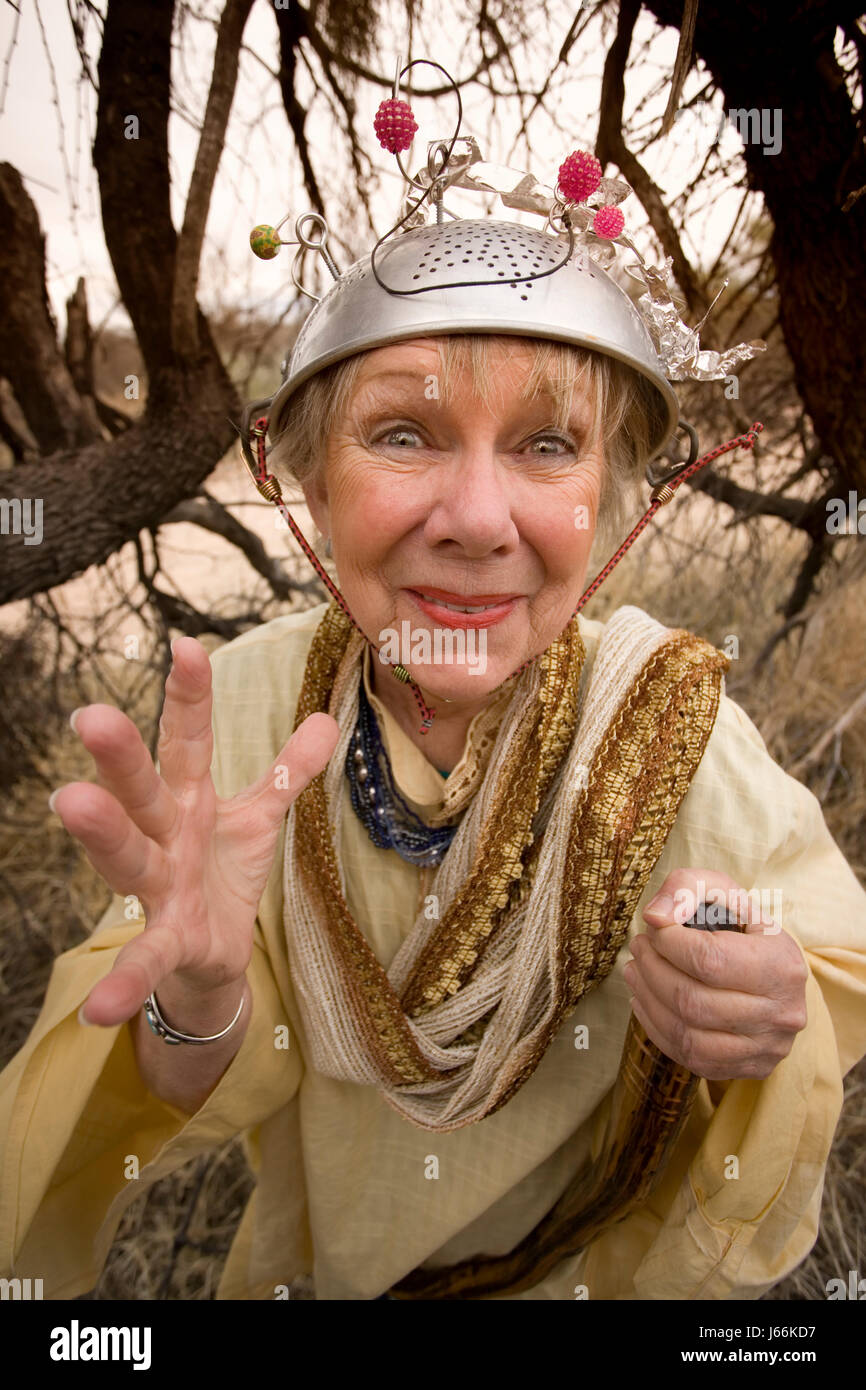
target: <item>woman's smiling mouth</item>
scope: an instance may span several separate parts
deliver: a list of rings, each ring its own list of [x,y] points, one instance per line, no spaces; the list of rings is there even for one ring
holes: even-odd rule
[[[428,616],[437,621],[444,621],[455,627],[489,627],[505,619],[523,596],[518,594],[506,595],[461,595],[435,588],[426,587],[422,589],[407,589],[406,591],[418,608]]]

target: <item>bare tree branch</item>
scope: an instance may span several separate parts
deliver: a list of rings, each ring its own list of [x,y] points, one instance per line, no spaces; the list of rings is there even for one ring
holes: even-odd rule
[[[624,95],[624,76],[634,27],[641,9],[641,0],[620,0],[616,36],[606,58],[603,75],[599,125],[595,153],[602,164],[615,163],[637,194],[662,245],[665,254],[672,257],[674,273],[686,299],[690,312],[700,318],[706,313],[709,301],[691,265],[685,255],[677,232],[659,189],[647,171],[627,147],[622,130]],[[710,333],[704,332],[704,342],[710,346]]]
[[[311,11],[298,4],[297,8],[306,21],[305,36],[320,59],[328,58],[331,63],[378,86],[391,90],[393,83],[393,75],[386,76],[376,72],[329,45],[314,22]],[[452,93],[450,83],[428,88],[414,87],[411,82],[407,85],[403,85],[401,90],[409,95],[434,97]],[[496,60],[497,54],[483,56],[481,61],[472,72],[461,78],[455,78],[455,82],[461,87],[475,81],[488,70]],[[276,10],[278,22],[285,11]]]
[[[213,187],[225,140],[225,134],[236,85],[241,38],[254,0],[226,0],[219,27],[210,88],[202,129],[189,188],[183,225],[176,247],[171,314],[171,329],[174,348],[181,356],[192,356],[198,349],[198,321],[197,290],[201,251]]]
[[[811,763],[818,760],[830,743],[840,737],[854,720],[866,707],[866,688],[864,688],[844,711],[806,753],[786,769],[792,776],[800,777]]]
[[[665,136],[671,130],[679,105],[685,79],[691,65],[694,33],[698,4],[698,0],[685,0],[680,35],[667,105],[663,116],[660,133]]]
[[[826,507],[823,502],[819,510],[816,502],[783,497],[775,494],[767,494],[745,488],[731,479],[705,469],[687,480],[692,488],[725,503],[733,509],[739,522],[758,515],[778,517],[797,529],[808,530],[817,510],[822,517],[826,519]]]
[[[259,537],[245,526],[215,498],[205,492],[200,497],[183,501],[162,519],[161,525],[183,522],[191,522],[227,540],[243,553],[251,565],[268,583],[275,597],[286,600],[299,592],[325,595],[324,587],[318,579],[303,581],[292,580],[285,572],[277,559],[269,555]]]

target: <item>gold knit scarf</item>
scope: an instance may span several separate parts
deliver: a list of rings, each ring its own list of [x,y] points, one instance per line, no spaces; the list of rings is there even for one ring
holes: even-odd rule
[[[641,889],[660,852],[713,724],[726,657],[694,635],[666,629],[635,608],[622,608],[606,626],[578,726],[579,685],[585,654],[576,619],[519,678],[482,782],[430,887],[441,907],[438,921],[420,917],[386,972],[347,909],[336,847],[345,751],[357,716],[357,679],[363,641],[335,603],[326,612],[311,644],[296,713],[296,726],[317,709],[332,713],[342,733],[327,769],[297,798],[289,813],[285,892],[291,963],[314,1065],[329,1075],[377,1085],[393,1106],[425,1129],[453,1129],[481,1118],[506,1102],[530,1076],[566,1013],[607,975],[623,942]],[[463,1085],[475,1072],[491,1079],[484,1091]],[[521,1026],[508,1028],[502,1015],[516,1007]],[[483,1022],[479,1040],[465,1041],[466,1029]]]
[[[341,736],[328,766],[292,804],[287,824],[284,895],[290,966],[311,1065],[328,1076],[376,1086],[389,1104],[415,1125],[438,1131],[455,1129],[495,1113],[528,1081],[568,1013],[609,974],[713,727],[728,659],[688,631],[668,630],[634,606],[619,608],[604,628],[589,680],[581,680],[586,655],[576,616],[543,654],[517,677],[483,776],[429,889],[441,911],[432,921],[423,910],[386,971],[347,909],[339,852],[345,757],[357,718],[362,637],[332,602],[312,638],[294,724],[323,709],[337,719]],[[569,1232],[554,1218],[540,1246],[524,1242],[526,1259],[466,1262],[452,1270],[417,1270],[393,1291],[407,1297],[471,1297],[513,1289],[520,1276],[534,1282],[542,1257],[560,1250]],[[693,1094],[672,1063],[644,1054],[649,1071],[641,1080],[632,1047],[630,1095],[649,1096],[649,1116],[642,1115],[641,1149],[661,1162]],[[637,1163],[632,1188],[646,1177]]]

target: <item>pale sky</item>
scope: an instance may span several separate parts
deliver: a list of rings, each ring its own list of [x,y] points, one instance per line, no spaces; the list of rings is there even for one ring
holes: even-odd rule
[[[111,314],[117,293],[101,230],[97,185],[88,154],[95,129],[96,94],[79,80],[80,68],[65,0],[18,0],[21,10],[16,45],[8,58],[16,14],[7,2],[0,8],[0,46],[6,63],[0,153],[20,170],[47,234],[48,290],[62,332],[65,301],[80,274],[86,275],[92,322]],[[253,56],[244,54],[224,153],[212,201],[198,294],[205,311],[225,301],[279,311],[293,295],[289,277],[293,248],[285,248],[275,262],[259,262],[248,249],[251,226],[309,209],[277,86]],[[594,147],[601,71],[611,34],[609,18],[605,32],[595,20],[560,78],[555,102],[567,139],[537,113],[532,124],[533,173],[541,182],[553,184],[559,163],[574,148]],[[681,190],[716,136],[712,122],[690,115],[645,155],[645,163],[670,200]],[[215,35],[213,25],[191,19],[172,67],[177,100],[195,119],[203,113]],[[415,35],[413,56],[432,58],[460,78],[475,65],[477,49],[466,52],[453,39],[465,26],[465,6],[446,0],[435,7],[435,21]],[[482,89],[465,92],[462,134],[474,134],[489,161],[507,163],[520,118],[516,100],[499,103],[499,124],[490,129],[490,99]],[[321,102],[307,124],[332,224],[351,208],[351,173],[337,163],[332,118]],[[381,234],[396,218],[401,189],[394,160],[377,145],[371,119],[386,90],[361,80],[356,91],[360,130],[369,130],[368,151],[382,178],[376,224]],[[723,241],[741,194],[710,197],[707,189],[704,210],[690,217],[685,242],[691,256],[709,258]],[[198,134],[177,114],[169,125],[174,221],[179,227]],[[667,29],[653,44],[650,63],[627,77],[627,110],[633,110],[644,92],[672,70],[677,34]],[[448,137],[453,123],[454,99],[412,100],[421,127],[413,152],[413,168],[423,163],[428,139]],[[524,60],[537,78],[561,45],[574,11],[573,3],[551,0],[550,11],[559,20],[544,28]],[[244,43],[275,69],[277,63],[276,23],[268,3],[258,0],[247,26]],[[391,77],[399,48],[406,54],[407,34],[392,19],[399,11],[384,4],[381,45],[370,65]],[[462,216],[484,215],[485,200],[465,192],[447,199]],[[622,206],[629,231],[646,223],[634,194]],[[490,200],[494,215],[541,226],[541,219],[513,212]],[[730,127],[722,135],[723,151],[735,153],[742,147]],[[635,45],[654,28],[646,13],[639,23]],[[439,81],[434,70],[415,69],[418,84]],[[98,34],[90,23],[91,63],[96,68]],[[685,89],[688,96],[703,84],[693,72]],[[203,13],[219,14],[217,0],[204,0]],[[653,120],[660,121],[665,94],[653,104]],[[652,242],[639,234],[636,239],[646,255]],[[115,308],[110,321],[121,327],[125,316]],[[307,101],[312,89],[306,76],[300,98]],[[525,156],[510,160],[521,169],[529,164]],[[130,217],[147,214],[131,207]],[[63,130],[59,126],[55,82]]]

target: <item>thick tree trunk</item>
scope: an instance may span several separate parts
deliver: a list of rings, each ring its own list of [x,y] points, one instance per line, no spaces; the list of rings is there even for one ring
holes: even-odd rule
[[[88,443],[103,435],[95,416],[80,399],[59,347],[45,287],[45,245],[36,211],[17,170],[11,164],[0,164],[0,280],[3,286],[3,308],[0,314],[0,374],[8,380],[30,430],[44,453]]]
[[[168,132],[170,97],[171,34],[174,0],[150,0],[146,6],[134,0],[110,0],[98,66],[99,102],[93,157],[99,180],[103,229],[122,300],[132,321],[147,370],[155,379],[175,366],[171,332],[171,298],[177,236],[171,219]]]
[[[866,489],[866,196],[841,209],[850,195],[866,183],[866,154],[856,115],[834,55],[834,35],[838,24],[851,25],[862,7],[849,1],[806,0],[789,8],[762,5],[746,0],[733,7],[725,0],[699,0],[693,50],[704,61],[725,97],[725,111],[767,111],[781,133],[781,147],[772,154],[773,143],[746,142],[745,158],[750,186],[762,193],[773,222],[771,249],[776,271],[781,326],[795,369],[797,386],[825,453],[834,459],[845,482],[852,488]],[[684,0],[646,0],[647,7],[663,24],[680,27]]]
[[[107,558],[146,526],[154,528],[175,505],[195,492],[232,443],[239,402],[214,345],[206,320],[195,307],[194,279],[189,290],[198,328],[191,343],[186,313],[182,343],[173,338],[172,319],[177,239],[169,207],[168,128],[173,0],[109,0],[99,65],[99,100],[94,159],[99,179],[104,233],[120,291],[134,327],[148,373],[147,407],[139,421],[115,440],[96,442],[74,452],[65,450],[36,465],[22,465],[7,477],[0,499],[4,532],[0,555],[0,603],[42,591]],[[205,121],[207,139],[222,144],[230,103],[226,98],[228,58],[223,42],[217,92],[212,85]],[[227,0],[224,15],[236,54],[251,0]],[[210,150],[204,171],[211,180],[216,166]],[[197,261],[191,256],[186,269],[197,274]],[[28,516],[27,534],[20,522]]]
[[[16,467],[2,491],[13,507],[20,498],[21,514],[33,517],[38,501],[42,535],[38,542],[22,534],[4,534],[0,548],[0,603],[24,597],[57,585],[92,565],[103,562],[144,527],[155,528],[177,503],[194,494],[224,453],[233,433],[226,417],[231,405],[221,364],[204,362],[187,368],[177,367],[162,380],[158,405],[150,401],[141,421],[112,441],[94,444],[77,452],[58,454],[38,465]]]

